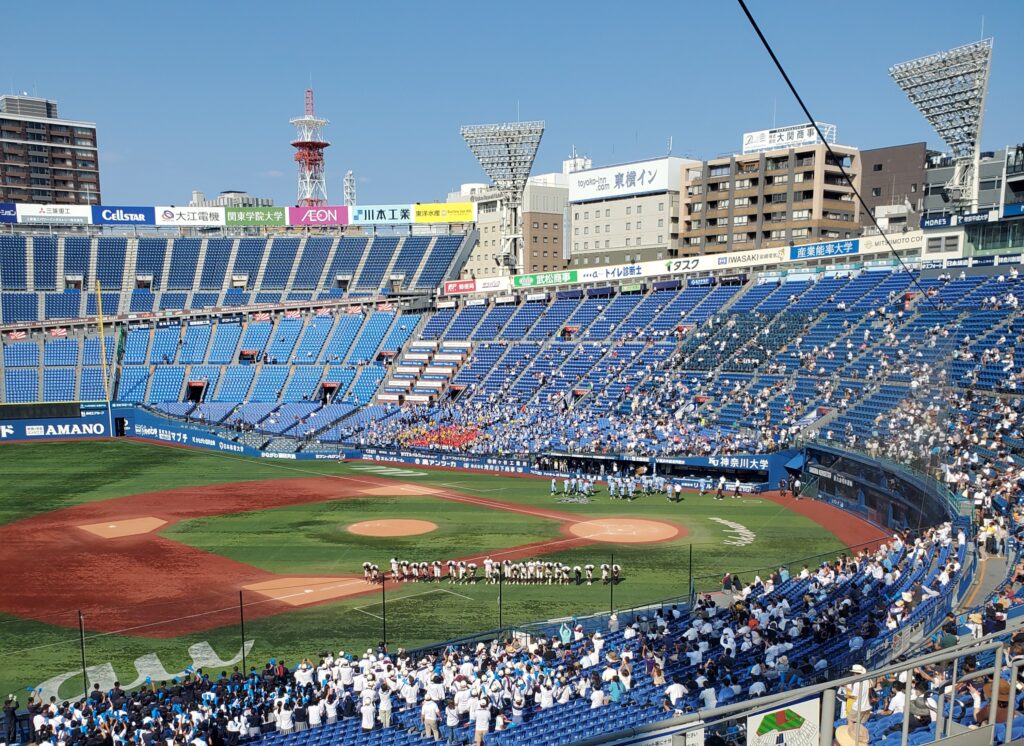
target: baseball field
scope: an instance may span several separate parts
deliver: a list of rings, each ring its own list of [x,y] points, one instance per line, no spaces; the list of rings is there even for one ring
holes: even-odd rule
[[[768,494],[718,501],[687,492],[682,503],[668,503],[662,495],[640,496],[631,502],[610,499],[603,488],[590,504],[560,503],[551,497],[549,480],[374,464],[264,460],[122,440],[0,446],[0,694],[40,687],[47,696],[74,697],[83,690],[83,661],[90,684],[134,686],[170,677],[196,665],[212,671],[236,665],[262,665],[271,657],[291,663],[326,649],[361,654],[386,638],[390,649],[415,647],[505,626],[639,606],[686,594],[691,572],[700,591],[717,589],[724,571],[736,572],[745,580],[783,564],[795,567],[883,537],[879,530],[825,504]],[[482,564],[484,557],[516,560],[538,558],[575,565],[620,563],[624,578],[618,585],[501,585],[477,584],[388,583],[383,587],[363,582],[362,563],[371,562],[386,570],[393,556],[413,561],[461,559]]]

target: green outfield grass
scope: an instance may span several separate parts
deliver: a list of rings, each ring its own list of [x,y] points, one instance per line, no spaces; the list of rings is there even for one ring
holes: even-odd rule
[[[748,499],[717,502],[688,493],[683,504],[668,504],[662,496],[641,497],[631,503],[610,500],[605,493],[590,505],[556,504],[550,496],[548,480],[424,470],[380,469],[374,465],[256,460],[203,451],[153,446],[127,441],[0,445],[0,524],[90,501],[174,488],[241,481],[331,475],[389,477],[405,481],[448,488],[470,495],[554,509],[584,517],[628,516],[683,523],[690,533],[672,542],[653,545],[594,544],[547,556],[573,565],[608,562],[613,552],[626,577],[614,590],[614,607],[622,609],[684,594],[691,569],[700,589],[713,589],[724,571],[747,572],[842,549],[838,539],[815,523],[773,503]],[[428,497],[384,496],[351,499],[197,519],[165,528],[163,536],[275,572],[291,574],[358,573],[364,560],[386,567],[392,554],[423,561],[484,552],[561,537],[557,522]],[[316,606],[246,623],[245,638],[254,641],[248,662],[260,665],[271,656],[291,661],[327,649],[361,652],[381,640],[384,620],[380,597],[373,595]],[[442,585],[406,584],[387,589],[387,638],[392,647],[414,647],[498,627],[498,588],[490,585]],[[81,667],[75,609],[67,609],[67,628],[0,616],[0,693],[20,690]],[[238,625],[193,634],[162,638],[87,633],[87,665],[111,664],[124,684],[135,681],[134,659],[153,653],[172,674],[192,663],[188,646],[206,641],[223,660],[238,654],[242,642]],[[613,602],[608,586],[507,586],[503,587],[501,621],[507,625],[607,610]],[[346,524],[384,517],[429,519],[440,526],[437,532],[398,539],[378,539],[347,533]],[[757,535],[752,544],[740,547],[724,544],[733,538],[713,517],[738,522]],[[81,692],[81,674],[72,674],[59,689],[63,697]],[[39,558],[57,572],[68,571],[59,557]],[[111,572],[111,605],[117,605],[117,575]]]

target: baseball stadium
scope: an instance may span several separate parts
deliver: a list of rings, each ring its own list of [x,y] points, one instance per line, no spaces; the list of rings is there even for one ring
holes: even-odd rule
[[[0,192],[0,567],[0,680],[7,743],[226,746],[409,745],[439,741],[495,746],[633,744],[994,744],[1024,739],[1024,595],[1016,511],[1024,485],[1022,253],[1024,146],[982,152],[980,138],[993,46],[989,39],[894,66],[888,73],[952,152],[920,166],[938,201],[913,208],[920,228],[871,203],[869,152],[841,145],[789,83],[809,123],[747,135],[764,144],[722,159],[663,158],[597,169],[573,155],[560,175],[531,174],[545,122],[462,126],[460,133],[490,182],[439,201],[393,205],[329,204],[323,180],[324,136],[310,90],[296,127],[297,205],[118,206],[31,202]],[[671,212],[675,245],[660,252],[589,259],[578,229],[616,215],[650,223]],[[560,237],[559,265],[530,260],[549,221]],[[539,214],[531,190],[563,190],[559,209]],[[751,40],[789,77],[750,12]],[[0,107],[0,151],[20,119]],[[981,174],[1001,168],[998,200]]]

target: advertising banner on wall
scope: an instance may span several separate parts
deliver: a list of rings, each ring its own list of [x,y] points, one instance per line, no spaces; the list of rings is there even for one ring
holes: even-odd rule
[[[413,206],[413,222],[418,223],[469,223],[474,221],[474,203],[466,202],[464,203],[435,203],[417,204]]]
[[[92,211],[89,205],[51,205],[29,204],[16,204],[17,223],[44,224],[83,225],[91,223]]]
[[[207,227],[224,225],[224,207],[195,207],[155,206],[155,212],[156,225],[171,227]]]
[[[577,270],[566,270],[566,271],[517,275],[512,278],[512,283],[515,288],[532,287],[542,287],[563,284],[570,284],[578,282]]]
[[[850,239],[848,240],[827,242],[803,245],[790,247],[790,260],[798,260],[852,255],[859,253],[859,239]]]
[[[17,222],[17,211],[15,203],[0,203],[0,223],[13,223]]]
[[[891,233],[886,236],[878,235],[859,238],[859,254],[868,254],[890,252],[890,243],[892,248],[899,251],[906,250],[923,250],[925,243],[923,230],[912,230],[904,233]]]
[[[510,278],[506,276],[493,278],[449,281],[444,283],[443,292],[446,295],[453,295],[466,294],[478,292],[501,292],[510,289]]]
[[[1015,217],[1024,215],[1024,203],[1019,203],[1015,204],[1008,204],[1004,206],[1003,213],[1003,217]],[[3,205],[0,205],[0,221],[3,220],[2,215]]]
[[[306,206],[304,207],[288,207],[287,216],[288,225],[295,226],[321,226],[348,225],[348,206]]]
[[[671,157],[586,170],[568,174],[569,188],[569,202],[578,202],[590,200],[614,198],[646,193],[679,190],[682,166],[684,159]]]
[[[406,204],[404,205],[360,205],[349,207],[349,225],[387,225],[408,224],[413,222],[412,205]]]
[[[742,150],[743,154],[805,146],[821,142],[813,124],[807,123],[798,125],[788,126],[753,132],[744,133]],[[830,143],[835,143],[836,125],[816,122]]]
[[[33,419],[0,421],[0,442],[11,441],[109,437],[107,417],[91,417],[87,419]],[[106,414],[104,410],[97,414]]]
[[[91,222],[96,225],[155,225],[155,212],[153,206],[92,206]]]
[[[225,212],[225,225],[230,226],[282,226],[286,225],[286,208],[282,207],[226,207]]]

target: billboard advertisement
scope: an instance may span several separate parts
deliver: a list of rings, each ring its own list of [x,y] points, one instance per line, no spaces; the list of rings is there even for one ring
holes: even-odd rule
[[[192,227],[224,226],[224,207],[193,207],[155,206],[155,218],[157,226]]]
[[[225,212],[225,225],[230,226],[282,226],[286,225],[286,208],[282,207],[226,207]]]
[[[417,223],[472,223],[474,219],[472,202],[432,202],[421,205],[413,205],[412,214],[412,222]]]
[[[578,281],[576,270],[565,270],[567,271],[530,274],[522,275],[517,275],[512,278],[513,286],[516,288],[544,287],[562,284],[571,284]]]
[[[108,421],[106,417],[93,417],[88,419],[33,419],[0,421],[0,442],[41,440],[91,438],[103,438],[112,435],[108,431]],[[105,410],[96,414],[106,414]]]
[[[667,157],[663,158],[593,169],[571,173],[567,177],[569,181],[569,202],[575,202],[614,198],[647,193],[679,190],[682,166],[685,162],[683,158]]]
[[[896,250],[919,250],[924,248],[924,232],[920,230],[912,230],[905,232],[888,234],[888,244],[885,236],[879,235],[863,237],[859,239],[860,247],[859,254],[865,254],[876,253],[889,251],[889,244]]]
[[[92,206],[92,223],[96,225],[155,225],[155,211],[153,206]]]
[[[506,276],[491,278],[448,281],[444,283],[443,290],[443,294],[448,295],[453,295],[466,294],[478,292],[499,292],[508,290],[510,287],[510,278]]]
[[[84,225],[91,223],[92,211],[89,205],[51,205],[29,204],[16,204],[17,223]]]
[[[336,226],[348,224],[348,206],[305,206],[303,207],[288,207],[287,212],[287,220],[289,226]]]
[[[1024,215],[1024,203],[1018,203],[1014,204],[1008,204],[1004,206],[1003,213],[1003,217],[1014,217]],[[3,222],[3,211],[4,205],[0,205],[0,222]]]
[[[829,257],[851,255],[859,253],[859,239],[850,239],[846,240],[809,244],[790,247],[790,260],[800,260]]]
[[[0,203],[0,223],[13,223],[17,222],[17,211],[15,203]]]
[[[412,205],[357,205],[349,208],[349,225],[373,225],[408,224],[413,222]]]
[[[752,132],[744,133],[742,153],[746,154],[816,144],[821,142],[813,124],[809,123],[795,125]],[[834,144],[836,140],[836,125],[820,122],[816,123],[828,141]]]

